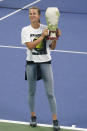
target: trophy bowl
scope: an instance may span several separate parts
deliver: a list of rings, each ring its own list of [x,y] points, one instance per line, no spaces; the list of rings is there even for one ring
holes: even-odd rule
[[[60,14],[59,9],[56,7],[48,7],[46,10],[45,15],[46,19],[49,32],[49,36],[48,34],[47,39],[53,40],[57,40],[58,38],[57,34],[58,32],[58,25]]]

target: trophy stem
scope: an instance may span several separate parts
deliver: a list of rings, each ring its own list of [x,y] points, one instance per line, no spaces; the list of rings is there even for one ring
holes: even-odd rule
[[[58,40],[57,34],[57,30],[55,31],[49,31],[49,35],[47,36],[47,40]]]

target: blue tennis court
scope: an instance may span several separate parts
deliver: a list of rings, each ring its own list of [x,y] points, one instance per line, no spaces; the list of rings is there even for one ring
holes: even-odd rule
[[[51,6],[55,6],[59,8],[60,12],[59,29],[61,30],[62,34],[58,41],[57,46],[55,50],[51,51],[52,59],[52,65],[54,77],[54,86],[55,94],[57,102],[57,106],[59,122],[60,126],[68,127],[72,127],[72,125],[76,125],[77,128],[82,128],[87,130],[87,101],[86,103],[87,97],[87,70],[86,72],[87,64],[87,1],[85,0],[46,0],[37,1],[33,0],[25,0],[27,1],[19,0],[15,0],[15,2],[10,0],[4,0],[0,2],[0,120],[7,120],[25,122],[29,122],[30,118],[28,102],[28,85],[26,80],[25,82],[25,67],[26,51],[26,47],[21,44],[21,28],[30,24],[28,13],[28,8],[32,6],[38,6],[41,10],[41,23],[46,24],[45,13],[46,8]],[[36,103],[36,111],[38,118],[38,123],[51,125],[51,114],[45,92],[43,81],[37,82]],[[29,6],[23,10],[18,9],[24,7],[27,5]]]

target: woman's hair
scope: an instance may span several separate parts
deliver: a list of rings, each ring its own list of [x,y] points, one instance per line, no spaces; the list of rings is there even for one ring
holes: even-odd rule
[[[30,6],[29,11],[32,9],[36,9],[37,10],[39,15],[41,15],[41,10],[37,7],[33,7],[35,6],[31,7]],[[40,20],[39,18],[39,22],[40,24]]]

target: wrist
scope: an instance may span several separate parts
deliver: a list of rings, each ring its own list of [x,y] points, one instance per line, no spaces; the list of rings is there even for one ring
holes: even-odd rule
[[[42,33],[41,37],[44,39],[45,37]]]
[[[44,37],[42,35],[39,37],[39,41],[43,41]]]
[[[56,43],[57,41],[58,40],[53,40],[51,41]]]

